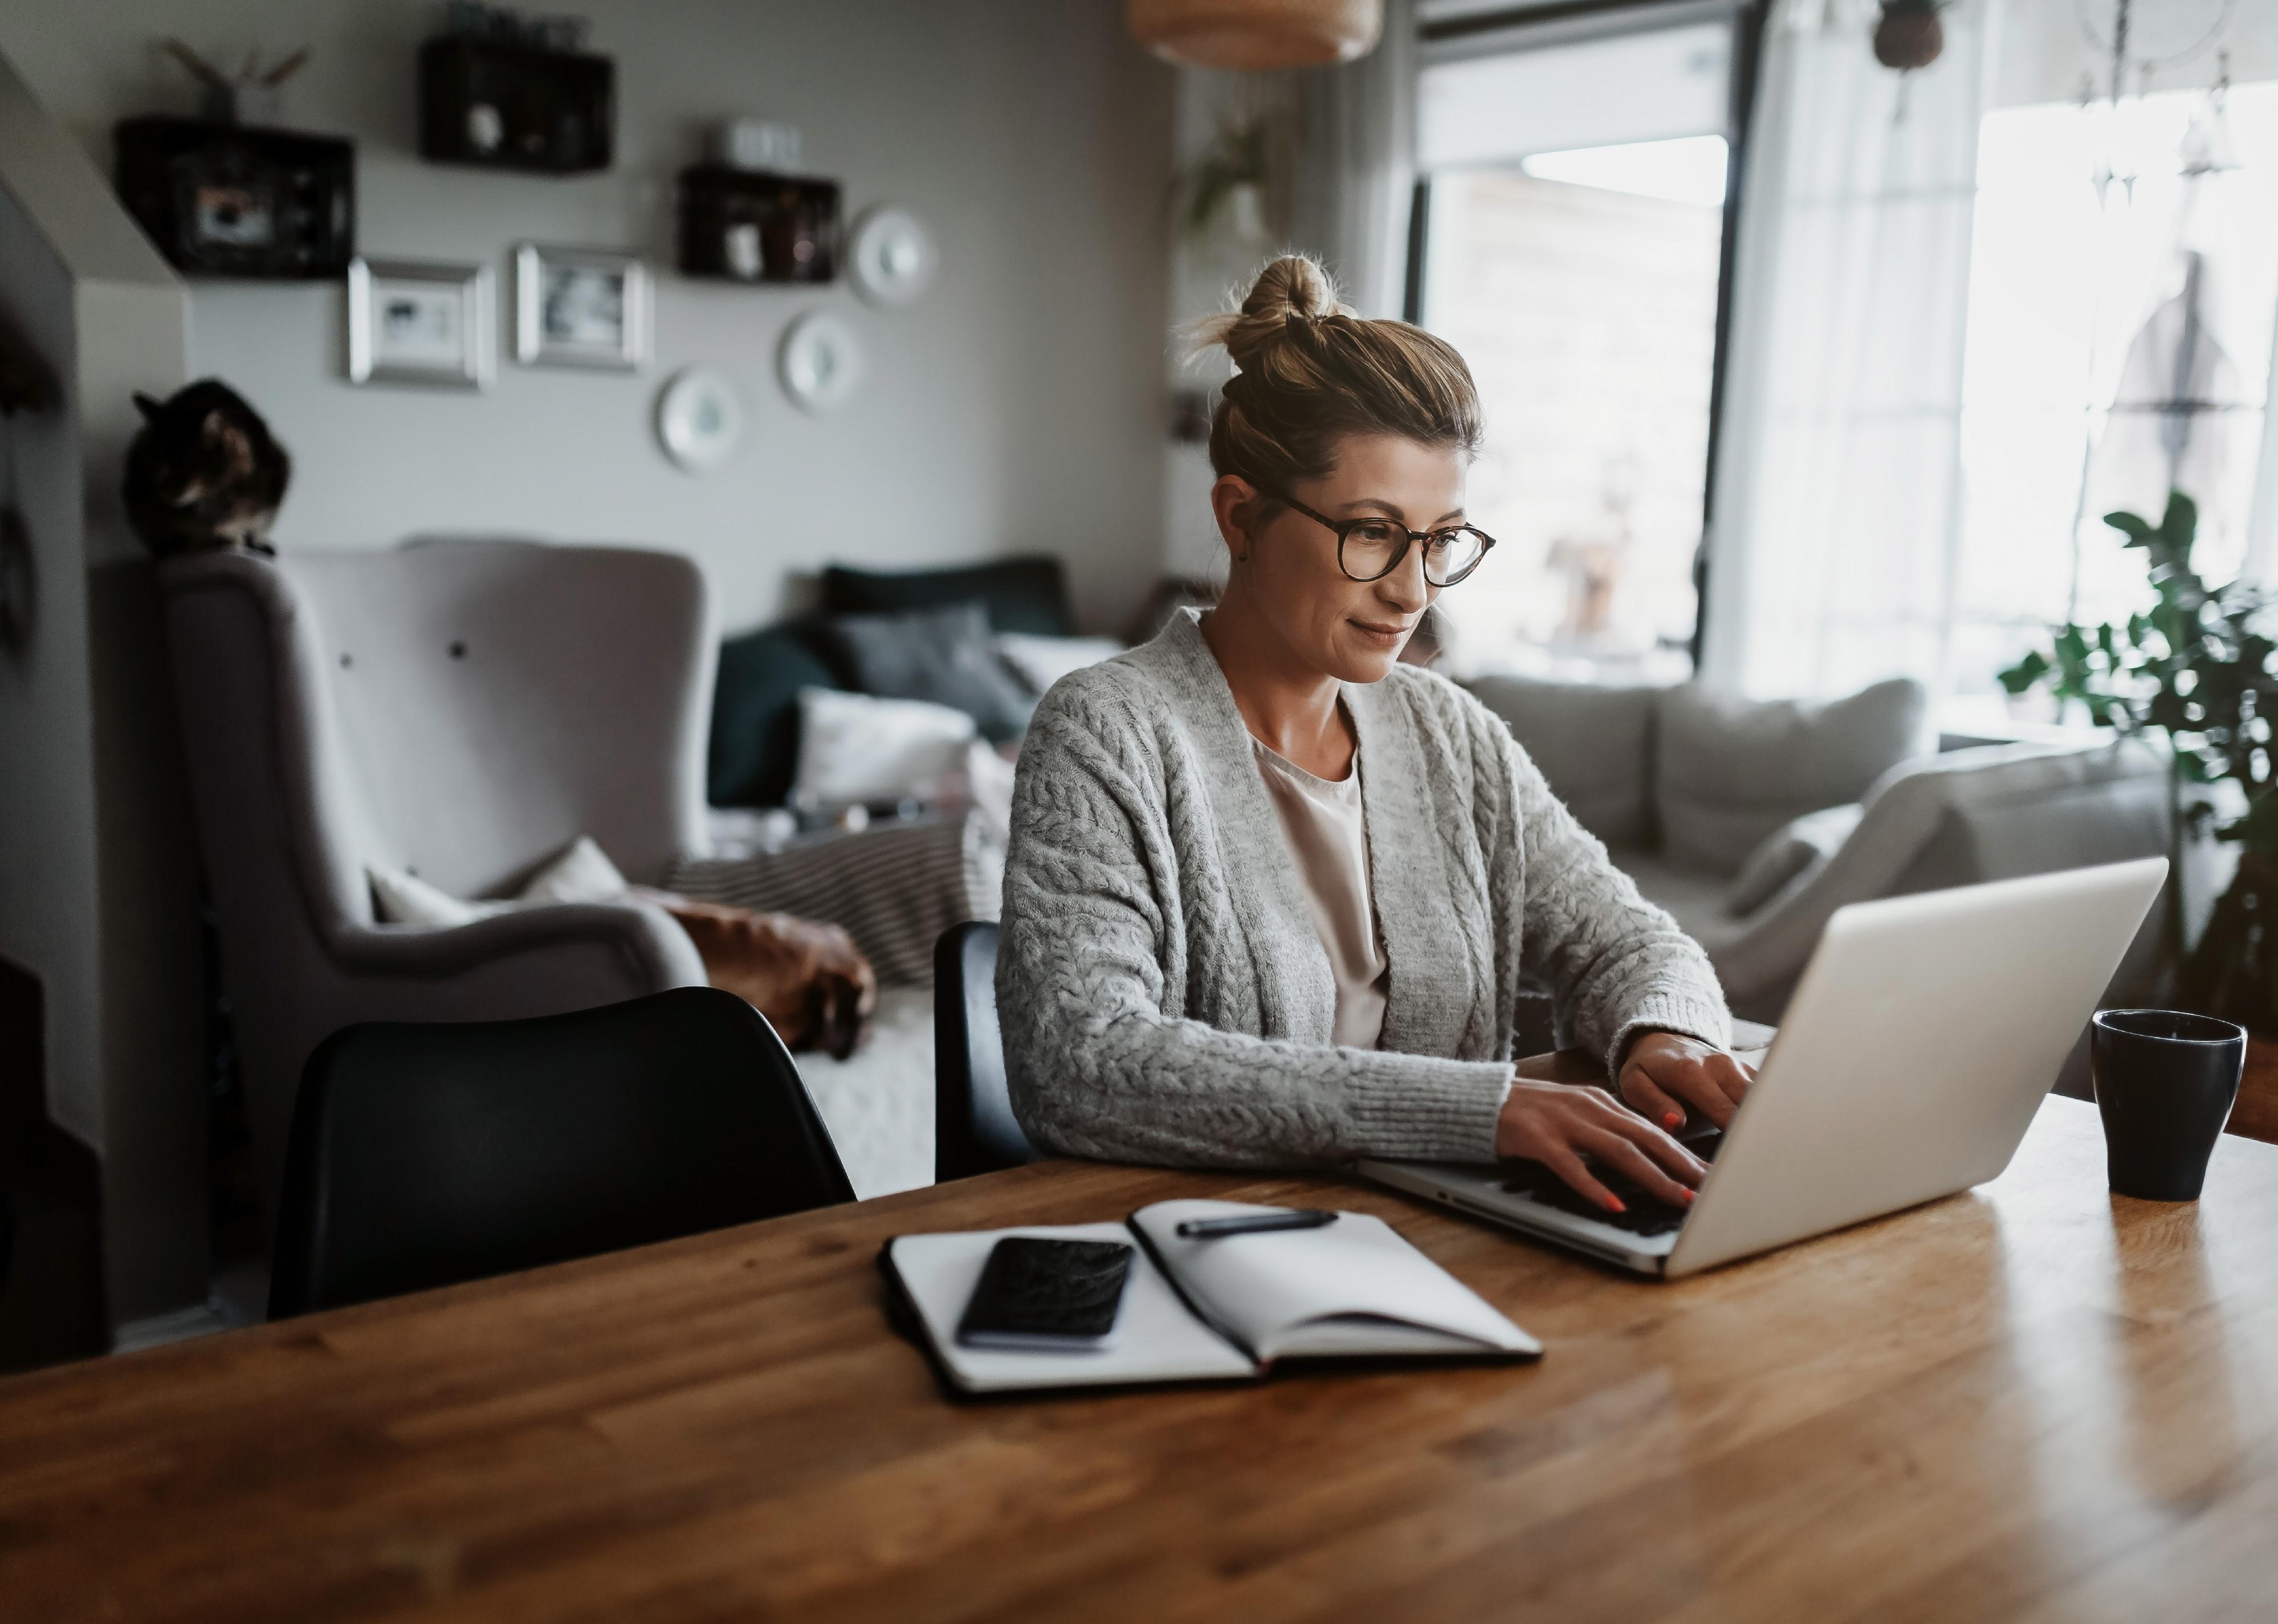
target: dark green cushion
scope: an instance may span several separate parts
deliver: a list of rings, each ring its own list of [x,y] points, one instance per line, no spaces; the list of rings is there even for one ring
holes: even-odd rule
[[[815,621],[788,621],[725,640],[721,645],[708,751],[707,797],[713,805],[776,806],[787,799],[797,766],[799,690],[807,687],[842,689],[851,686],[829,661]]]
[[[949,568],[880,573],[832,565],[824,569],[822,580],[822,607],[832,614],[901,613],[977,600],[986,608],[991,631],[1061,637],[1075,634],[1061,561],[1050,556],[1032,556]]]

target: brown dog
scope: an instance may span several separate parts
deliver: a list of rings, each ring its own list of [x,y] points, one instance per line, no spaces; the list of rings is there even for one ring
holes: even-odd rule
[[[790,1049],[823,1048],[844,1060],[856,1047],[876,1003],[876,981],[872,967],[841,926],[661,893],[646,893],[681,924],[699,953],[711,985],[745,998],[768,1019]]]

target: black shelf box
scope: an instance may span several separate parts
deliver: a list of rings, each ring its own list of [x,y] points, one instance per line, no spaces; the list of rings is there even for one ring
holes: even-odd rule
[[[679,270],[685,275],[760,284],[821,284],[835,280],[840,252],[840,188],[835,182],[743,170],[709,163],[684,169],[679,177]]]
[[[267,128],[151,115],[121,120],[114,128],[117,187],[126,208],[172,265],[195,275],[273,279],[325,278],[342,274],[355,253],[355,164],[351,141]]]
[[[472,35],[443,35],[425,42],[419,57],[420,152],[431,161],[562,174],[605,170],[613,162],[615,63],[604,57],[546,50]]]

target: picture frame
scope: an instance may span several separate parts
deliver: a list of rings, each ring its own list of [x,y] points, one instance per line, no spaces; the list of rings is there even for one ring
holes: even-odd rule
[[[370,260],[360,255],[350,260],[347,271],[348,377],[353,384],[385,383],[477,390],[490,383],[493,350],[492,271],[485,265]]]
[[[524,243],[516,249],[516,360],[523,364],[622,370],[636,370],[648,356],[652,295],[648,271],[637,255],[621,252]]]

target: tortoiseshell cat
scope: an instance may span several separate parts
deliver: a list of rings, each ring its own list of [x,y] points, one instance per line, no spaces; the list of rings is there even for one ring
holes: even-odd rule
[[[266,538],[290,480],[290,458],[254,408],[226,384],[210,378],[189,385],[162,403],[139,393],[134,397],[146,421],[127,452],[123,494],[127,520],[141,538],[156,556],[241,547],[273,557]]]

